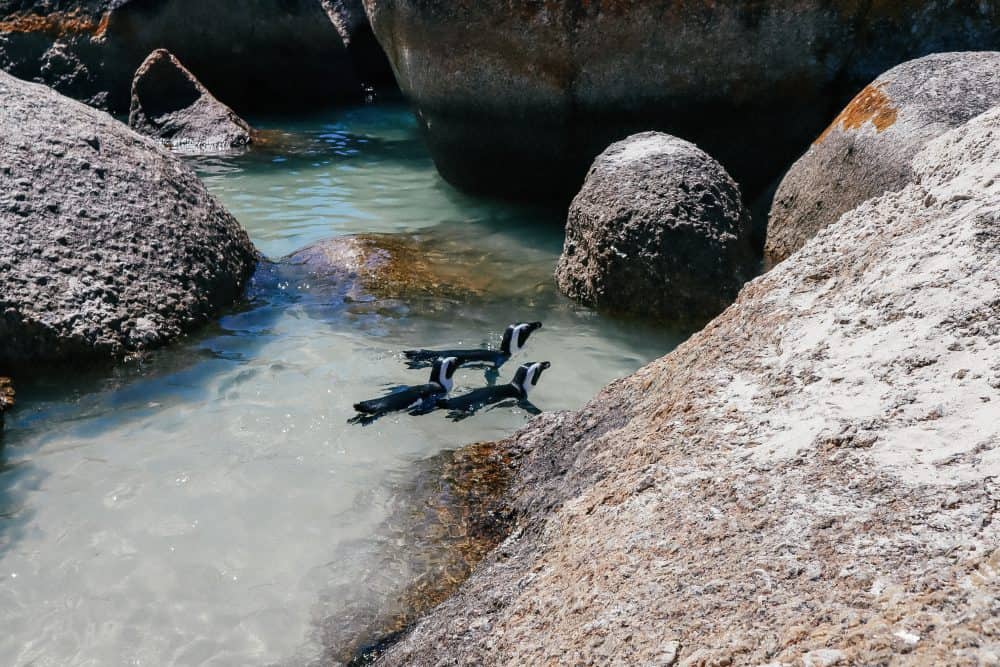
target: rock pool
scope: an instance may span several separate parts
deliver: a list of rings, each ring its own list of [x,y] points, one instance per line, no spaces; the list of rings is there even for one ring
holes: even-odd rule
[[[561,212],[471,198],[455,191],[438,177],[409,112],[401,106],[379,105],[330,112],[294,122],[257,123],[271,130],[260,146],[247,154],[192,159],[210,188],[246,227],[260,251],[275,260],[318,240],[355,233],[391,234],[433,261],[447,288],[426,284],[384,297],[346,298],[335,289],[271,273],[256,280],[246,302],[195,336],[113,370],[18,379],[18,408],[8,416],[0,459],[0,665],[189,665],[304,664],[336,652],[324,627],[377,591],[404,587],[400,578],[380,577],[390,513],[416,491],[411,472],[438,453],[511,433],[530,418],[520,407],[504,405],[456,423],[437,412],[423,417],[393,416],[364,427],[348,424],[352,401],[377,395],[389,386],[426,381],[423,371],[408,371],[398,355],[405,347],[497,345],[503,327],[513,320],[543,320],[525,358],[553,362],[532,398],[542,411],[580,408],[604,384],[667,352],[681,339],[678,332],[598,316],[558,295],[551,276],[562,242]],[[483,385],[483,371],[460,370],[456,390]],[[502,368],[500,382],[511,378],[515,364]],[[426,272],[414,271],[414,280],[427,281]]]

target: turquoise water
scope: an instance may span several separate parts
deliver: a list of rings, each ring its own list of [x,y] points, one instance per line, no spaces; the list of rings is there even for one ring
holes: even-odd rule
[[[437,176],[409,113],[404,108],[376,106],[336,111],[296,122],[259,123],[275,131],[265,145],[247,154],[191,159],[209,186],[240,220],[264,255],[276,260],[313,241],[359,232],[398,234],[451,268],[450,279],[478,286],[468,298],[419,294],[410,298],[349,300],[307,280],[258,279],[244,303],[201,333],[116,370],[60,378],[19,378],[19,408],[9,417],[0,463],[0,665],[195,665],[304,664],[322,654],[323,625],[368,592],[374,572],[373,541],[399,493],[398,483],[417,462],[444,450],[510,434],[531,417],[518,406],[504,405],[456,423],[439,412],[422,417],[392,416],[365,427],[348,423],[353,401],[376,396],[390,386],[426,381],[424,371],[407,371],[398,354],[407,347],[496,344],[504,326],[514,320],[543,320],[524,359],[552,361],[532,400],[542,410],[578,409],[606,383],[669,351],[680,339],[674,332],[607,319],[560,297],[550,277],[561,246],[561,212],[471,198],[454,191]],[[456,391],[483,385],[483,371],[459,370]],[[512,363],[499,374],[507,382],[516,367]]]

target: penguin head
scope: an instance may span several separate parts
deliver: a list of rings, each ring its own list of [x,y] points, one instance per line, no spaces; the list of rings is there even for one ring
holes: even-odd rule
[[[430,380],[431,383],[436,383],[443,387],[446,393],[450,392],[453,386],[453,376],[459,364],[457,357],[436,358],[432,368]]]
[[[536,330],[542,327],[542,322],[532,322],[528,323],[522,322],[509,325],[503,335],[501,343],[501,351],[508,356],[513,356],[523,350],[531,334]]]
[[[517,370],[512,384],[519,388],[526,398],[537,384],[543,372],[551,366],[550,362],[546,361],[544,362],[529,362],[522,365]]]

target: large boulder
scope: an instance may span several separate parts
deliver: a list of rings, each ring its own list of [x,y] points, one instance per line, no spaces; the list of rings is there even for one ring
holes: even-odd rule
[[[689,139],[720,160],[750,195],[767,185],[829,121],[831,115],[868,81],[897,63],[935,51],[997,47],[1000,43],[1000,3],[932,0],[875,3],[852,0],[720,0],[716,1],[636,0],[597,2],[586,0],[455,2],[440,0],[364,0],[375,32],[389,56],[401,88],[412,100],[442,176],[461,187],[513,196],[561,194],[575,190],[594,156],[612,142],[639,131],[656,129]]]
[[[236,148],[248,145],[253,140],[253,131],[247,123],[228,107],[217,100],[177,58],[164,49],[159,49],[149,55],[137,71],[132,83],[132,98],[128,125],[139,132],[159,139],[180,150],[211,150]]]
[[[513,530],[452,597],[430,613],[382,660],[385,665],[491,664],[784,665],[988,665],[998,656],[997,597],[1000,581],[1000,220],[1000,107],[929,143],[916,160],[914,184],[865,203],[824,230],[790,258],[746,287],[732,307],[668,356],[609,386],[580,412],[541,416],[500,447],[518,467],[504,501],[517,520]]]
[[[1000,52],[960,52],[936,54],[902,64],[880,76],[853,99],[828,128],[790,169],[777,189],[768,220],[765,254],[769,265],[779,262],[801,247],[821,229],[869,198],[902,188],[916,177],[911,163],[916,153],[929,141],[1000,103]]]
[[[569,210],[564,248],[556,270],[557,285],[565,295],[602,310],[677,320],[704,320],[717,314],[731,302],[751,274],[750,219],[737,185],[717,161],[689,142],[664,134],[650,132],[635,135],[610,146],[596,159]]]
[[[207,191],[191,169],[152,141],[135,133],[111,117],[62,96],[41,85],[26,83],[0,72],[0,240],[0,368],[43,362],[68,362],[114,357],[158,345],[198,326],[238,298],[256,263],[256,251],[240,225]]]
[[[128,113],[131,76],[150,52],[163,47],[182,60],[220,100],[242,112],[310,107],[344,99],[357,100],[363,96],[362,83],[378,84],[392,79],[384,54],[377,47],[360,0],[0,0],[0,67],[21,78],[37,80],[75,98],[118,113]]]

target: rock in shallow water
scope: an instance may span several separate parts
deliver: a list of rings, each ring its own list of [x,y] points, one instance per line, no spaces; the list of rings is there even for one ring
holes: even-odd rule
[[[765,254],[769,264],[780,262],[802,246],[819,231],[869,198],[902,188],[915,177],[911,163],[914,156],[927,142],[1000,103],[1000,52],[960,52],[936,54],[900,65],[881,75],[860,93],[790,169],[777,190],[768,220]]]
[[[506,500],[517,519],[516,530],[475,571],[454,596],[437,607],[385,656],[384,665],[543,664],[569,658],[578,664],[659,664],[665,647],[680,642],[679,664],[797,664],[835,656],[844,664],[988,664],[996,658],[987,629],[995,626],[1000,567],[1000,524],[995,518],[1000,489],[1000,116],[1000,106],[933,140],[913,160],[913,184],[871,200],[838,219],[777,268],[747,285],[730,308],[672,353],[606,388],[580,412],[542,415],[501,446],[524,455]]]
[[[642,133],[612,145],[596,159],[581,190],[570,206],[564,249],[555,273],[559,288],[569,297],[603,310],[679,321],[704,320],[718,313],[733,300],[751,272],[749,215],[742,203],[739,188],[718,162],[689,142],[660,133]]]
[[[537,289],[539,277],[528,268],[513,266],[510,258],[485,253],[475,245],[475,237],[461,238],[443,237],[431,231],[420,235],[366,234],[338,237],[317,242],[299,250],[275,264],[277,278],[303,285],[314,295],[325,294],[332,290],[350,301],[365,301],[373,299],[404,300],[426,299],[451,303],[476,299],[530,295]]]
[[[132,85],[132,99],[128,125],[138,132],[163,140],[174,149],[200,151],[221,150],[246,146],[253,140],[253,131],[247,123],[228,107],[220,102],[167,50],[160,49],[150,54],[136,72]]]
[[[871,3],[852,0],[684,0],[582,0],[463,2],[436,0],[364,0],[375,32],[392,62],[400,87],[413,101],[441,175],[461,187],[513,196],[560,196],[575,190],[594,156],[612,142],[637,131],[656,129],[689,139],[720,160],[750,195],[768,185],[831,118],[831,101],[837,108],[867,82],[896,63],[934,51],[995,48],[1000,44],[1000,3],[928,0]]]
[[[39,362],[71,362],[119,356],[163,343],[205,322],[238,297],[257,260],[256,252],[245,231],[180,160],[112,118],[36,84],[30,84],[0,73],[0,239],[0,366],[18,366]]]

